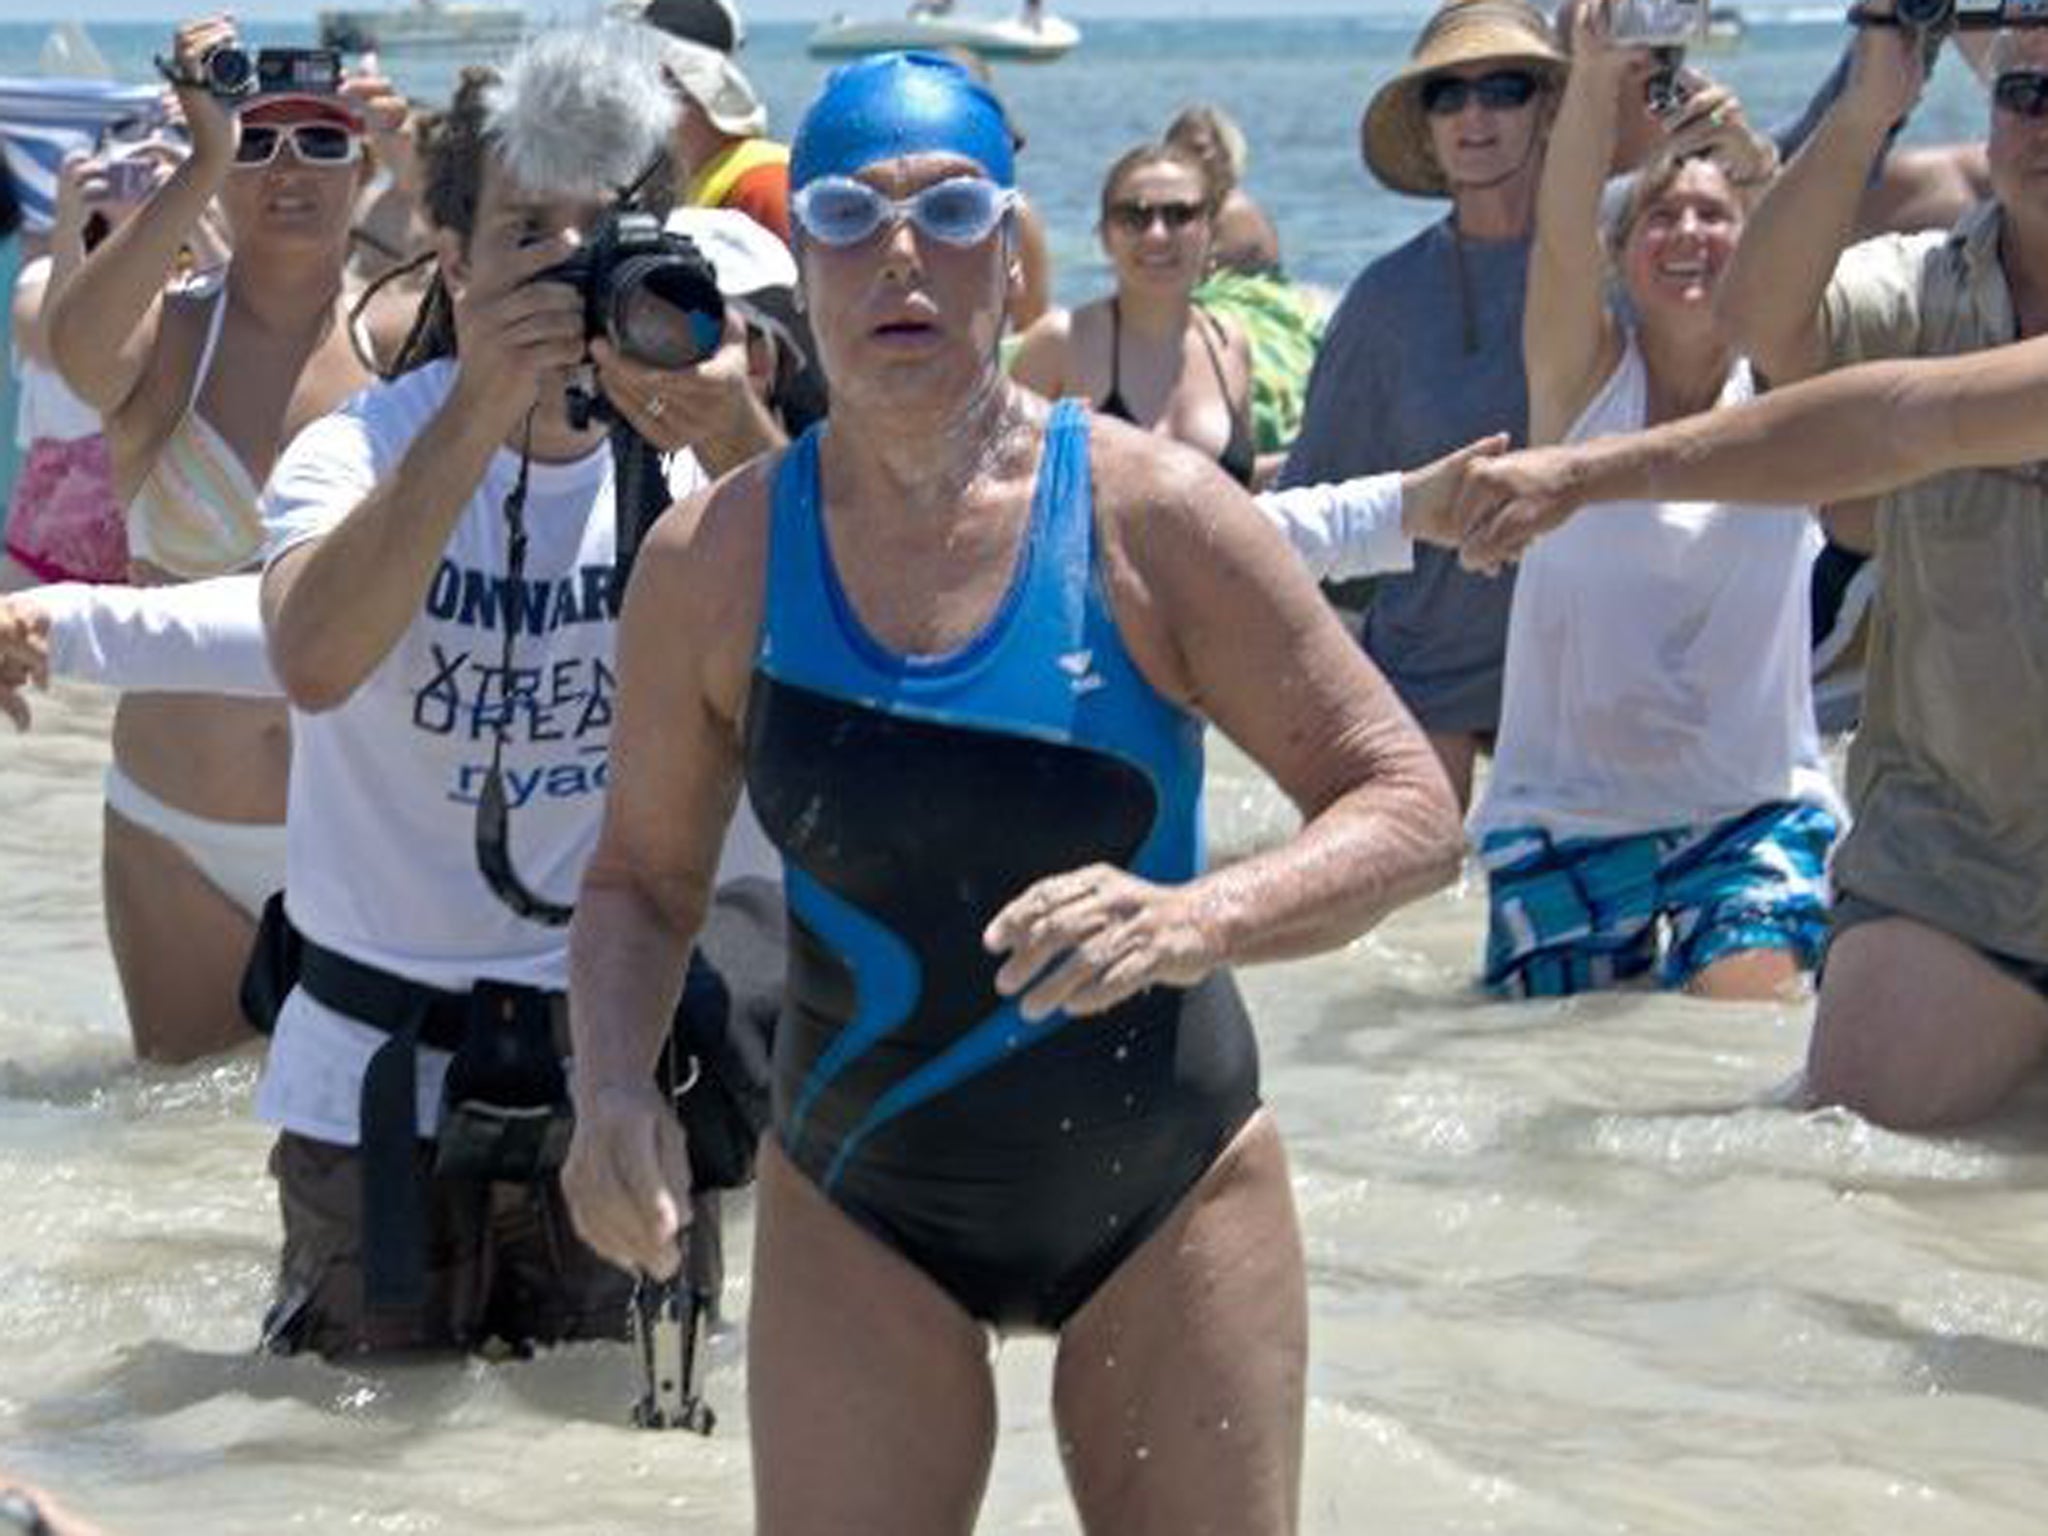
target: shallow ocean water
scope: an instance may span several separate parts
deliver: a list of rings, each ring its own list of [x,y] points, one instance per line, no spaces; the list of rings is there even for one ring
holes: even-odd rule
[[[1838,1113],[1798,1115],[1773,1103],[1802,1053],[1808,1007],[1717,1006],[1640,993],[1557,1005],[1493,1004],[1468,989],[1484,910],[1475,889],[1439,894],[1336,955],[1244,973],[1264,1052],[1265,1090],[1290,1144],[1309,1257],[1313,1332],[1304,1528],[1313,1533],[1783,1533],[1896,1529],[2018,1536],[2039,1531],[2048,1492],[2048,1147],[2039,1096],[1967,1138],[1900,1138]],[[0,744],[0,877],[10,894],[0,953],[0,1459],[120,1532],[748,1530],[749,1510],[740,1333],[716,1340],[708,1390],[724,1422],[710,1441],[625,1427],[638,1372],[624,1349],[585,1346],[529,1362],[357,1370],[253,1355],[277,1231],[262,1130],[248,1118],[253,1058],[175,1072],[131,1063],[99,926],[95,870],[105,700],[70,690],[44,702],[35,734]],[[1050,1350],[1041,1340],[1002,1348],[1003,1425],[983,1531],[1074,1531],[1047,1412]],[[1291,816],[1252,768],[1223,748],[1211,765],[1211,826],[1224,853],[1276,835]],[[729,1300],[744,1318],[744,1258]],[[744,1211],[730,1246],[747,1253]]]

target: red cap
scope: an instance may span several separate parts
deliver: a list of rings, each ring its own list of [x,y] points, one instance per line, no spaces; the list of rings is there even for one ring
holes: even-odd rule
[[[307,122],[332,122],[360,134],[364,128],[363,121],[346,99],[338,96],[295,93],[257,95],[250,98],[237,111],[244,123],[281,126]]]

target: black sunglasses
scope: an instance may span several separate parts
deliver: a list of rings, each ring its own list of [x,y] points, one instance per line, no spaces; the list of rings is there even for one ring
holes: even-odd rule
[[[1999,108],[2029,118],[2048,117],[2048,73],[2036,70],[2020,70],[2000,74],[1993,84],[1993,98]]]
[[[1110,220],[1129,234],[1141,234],[1149,230],[1155,220],[1162,220],[1169,231],[1178,232],[1191,226],[1204,216],[1204,207],[1200,202],[1182,201],[1146,202],[1132,200],[1114,202],[1109,209]]]
[[[1452,115],[1461,111],[1474,96],[1483,108],[1495,111],[1513,110],[1527,105],[1538,92],[1538,81],[1532,73],[1521,70],[1500,70],[1472,79],[1449,75],[1432,76],[1423,82],[1419,96],[1423,110],[1430,115]]]

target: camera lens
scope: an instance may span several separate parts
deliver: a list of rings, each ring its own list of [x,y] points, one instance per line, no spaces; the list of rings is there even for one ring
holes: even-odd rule
[[[622,353],[645,365],[671,369],[692,366],[715,352],[724,332],[724,305],[706,264],[663,253],[628,256],[611,274],[607,320],[612,341]]]
[[[256,81],[255,61],[247,51],[232,45],[222,45],[209,51],[203,58],[202,69],[211,94],[223,97],[240,97],[253,91]]]

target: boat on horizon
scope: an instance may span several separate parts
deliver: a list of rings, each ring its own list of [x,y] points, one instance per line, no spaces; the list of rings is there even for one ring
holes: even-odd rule
[[[321,10],[316,16],[320,45],[346,53],[464,48],[489,49],[516,46],[526,34],[525,11],[515,6],[473,4],[463,0],[414,0],[405,6]]]
[[[806,46],[813,56],[838,57],[894,50],[964,48],[989,61],[1049,62],[1065,55],[1081,40],[1079,28],[1028,0],[1013,17],[959,13],[948,0],[924,0],[899,19],[862,21],[839,12],[811,33]]]
[[[1743,12],[1734,4],[1715,4],[1710,6],[1698,46],[1707,52],[1728,52],[1740,47],[1746,37],[1748,24]]]

